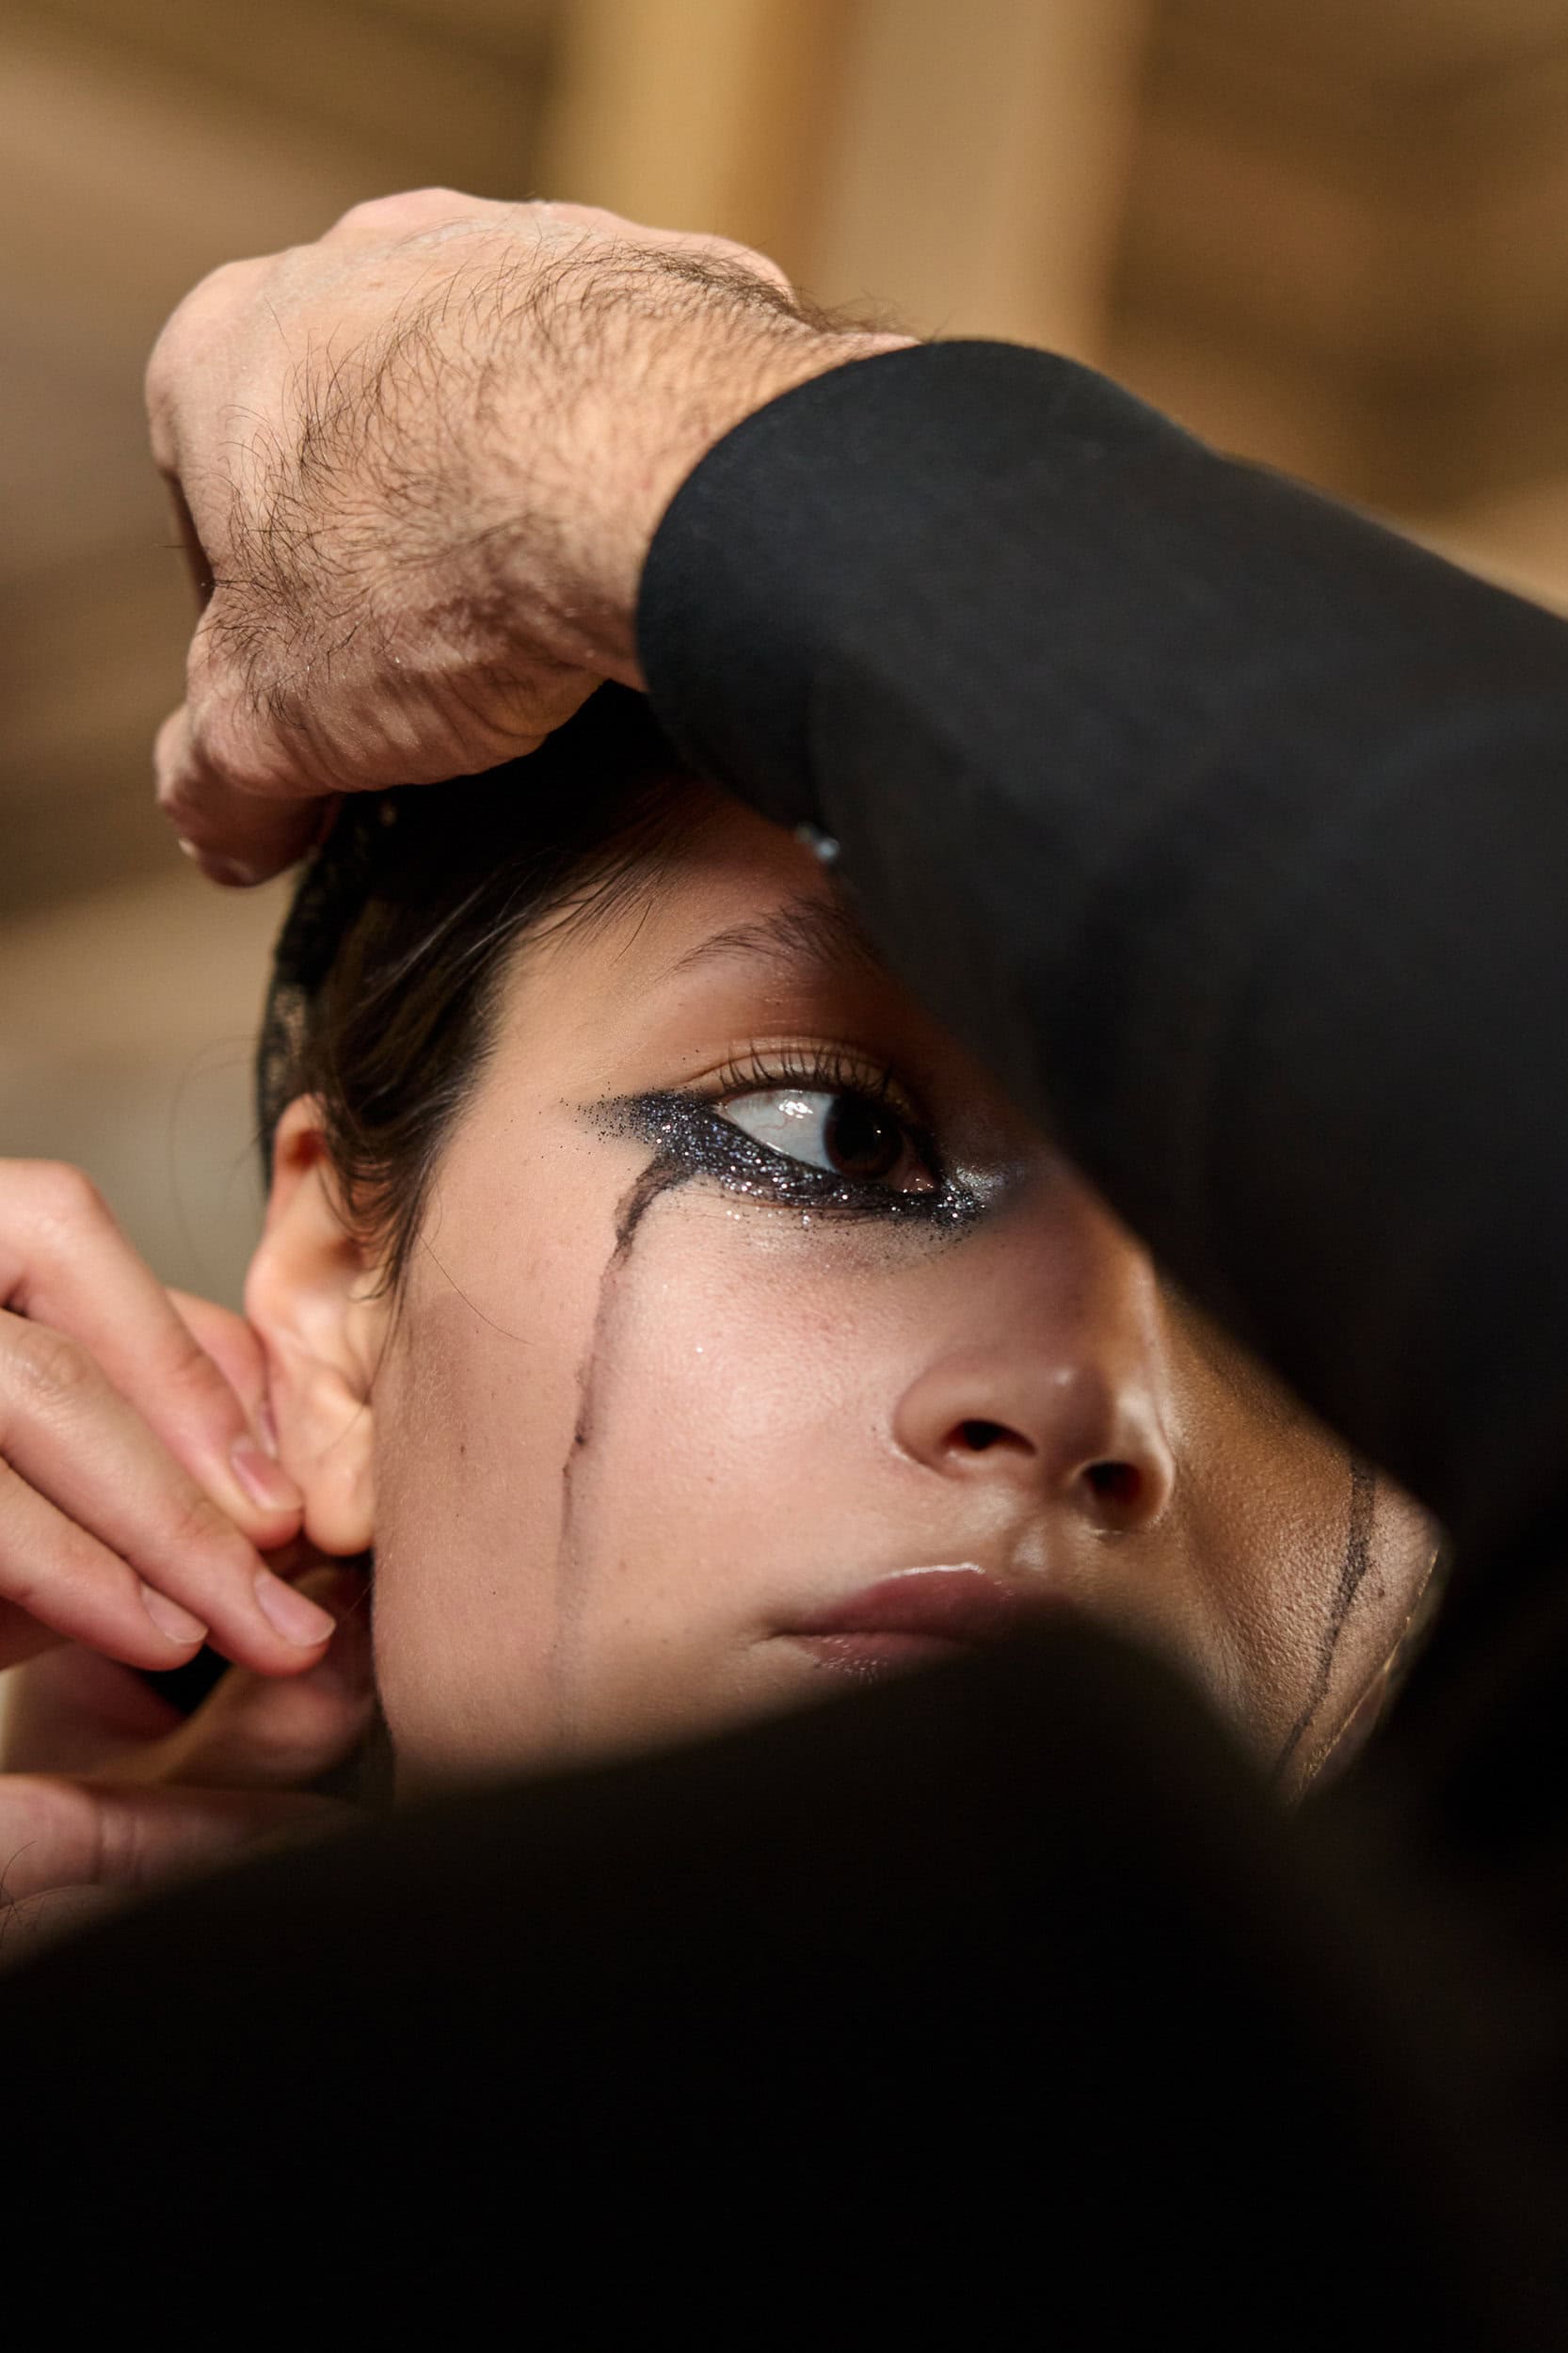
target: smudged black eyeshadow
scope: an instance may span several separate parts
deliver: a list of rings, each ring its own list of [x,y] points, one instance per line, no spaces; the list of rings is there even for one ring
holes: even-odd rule
[[[935,1174],[932,1189],[913,1193],[819,1170],[757,1142],[701,1097],[677,1091],[615,1099],[600,1107],[598,1115],[608,1132],[636,1137],[655,1152],[655,1168],[683,1177],[709,1177],[731,1193],[772,1205],[843,1217],[951,1229],[968,1224],[983,1207],[977,1191],[958,1177]]]

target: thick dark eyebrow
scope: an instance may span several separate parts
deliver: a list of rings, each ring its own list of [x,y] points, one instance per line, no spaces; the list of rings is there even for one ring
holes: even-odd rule
[[[838,968],[849,964],[872,972],[881,972],[879,960],[849,910],[834,900],[803,895],[781,904],[765,916],[718,931],[696,945],[674,964],[664,977],[669,980],[719,958],[746,957],[798,970],[803,961]]]

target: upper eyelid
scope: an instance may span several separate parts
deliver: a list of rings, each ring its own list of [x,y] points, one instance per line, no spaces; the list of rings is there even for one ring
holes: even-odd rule
[[[748,1048],[697,1082],[691,1091],[703,1099],[715,1102],[732,1099],[746,1093],[797,1087],[803,1092],[858,1092],[892,1109],[919,1133],[927,1134],[930,1126],[915,1092],[883,1058],[849,1045],[820,1045]]]

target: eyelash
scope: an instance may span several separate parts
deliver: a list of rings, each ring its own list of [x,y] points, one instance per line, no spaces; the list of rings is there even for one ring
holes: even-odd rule
[[[889,1073],[838,1048],[758,1049],[724,1065],[697,1087],[647,1096],[617,1107],[662,1155],[693,1175],[708,1175],[729,1190],[781,1205],[843,1216],[952,1225],[968,1220],[977,1206],[968,1192],[947,1176],[933,1137]],[[763,1145],[723,1116],[722,1105],[748,1093],[790,1088],[857,1095],[892,1113],[902,1123],[933,1178],[933,1190],[913,1193],[875,1182],[835,1176]]]
[[[857,1095],[896,1115],[925,1150],[934,1148],[907,1096],[887,1070],[872,1063],[853,1058],[844,1048],[825,1046],[802,1048],[757,1049],[725,1065],[693,1094],[693,1099],[717,1104],[752,1092],[790,1088]]]

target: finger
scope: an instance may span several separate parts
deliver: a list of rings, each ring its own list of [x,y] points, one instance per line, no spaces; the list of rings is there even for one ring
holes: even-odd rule
[[[130,1664],[168,1668],[179,1660],[150,1641],[148,1620],[187,1655],[204,1632],[222,1655],[268,1673],[294,1674],[313,1662],[334,1622],[273,1574],[232,1519],[195,1483],[80,1345],[45,1327],[0,1314],[0,1595],[74,1640],[86,1641]]]
[[[158,469],[171,483],[182,478],[186,455],[182,446],[181,423],[193,385],[210,397],[211,354],[223,341],[225,330],[251,306],[276,257],[263,256],[228,263],[212,271],[184,296],[162,328],[149,359],[144,380],[145,402],[152,456]]]
[[[137,1888],[206,1865],[287,1828],[325,1826],[343,1818],[343,1810],[328,1801],[295,1793],[192,1790],[72,1781],[43,1776],[0,1778],[0,1909],[61,1887]]]
[[[488,227],[504,218],[513,208],[442,186],[429,186],[361,201],[345,211],[319,239],[320,246],[381,245],[459,223]]]
[[[177,479],[169,478],[168,488],[176,525],[197,601],[198,611],[204,610],[212,596],[214,584],[213,567],[200,539],[196,523],[183,488]]]
[[[10,1904],[0,1903],[0,1972],[8,1972],[28,1964],[63,1940],[107,1914],[122,1908],[128,1897],[119,1890],[88,1887],[56,1889],[24,1897]]]
[[[175,828],[181,846],[209,879],[230,888],[248,888],[272,877],[297,861],[311,848],[319,828],[319,787],[304,782],[296,799],[274,797],[237,786],[199,752],[193,744],[187,707],[183,706],[164,722],[155,740],[153,760],[156,803]]]
[[[340,1566],[318,1571],[301,1581],[301,1590],[338,1619],[338,1629],[320,1664],[289,1681],[269,1680],[236,1669],[228,1673],[196,1714],[163,1739],[130,1753],[113,1769],[117,1776],[220,1788],[306,1786],[350,1757],[368,1731],[375,1704],[367,1583],[361,1573]]]
[[[68,1637],[38,1620],[21,1606],[0,1597],[0,1673],[22,1667],[68,1644]],[[0,1706],[8,1735],[11,1720],[9,1695],[6,1695]]]
[[[260,1426],[121,1231],[88,1178],[69,1166],[0,1161],[0,1301],[13,1312],[6,1325],[13,1341],[17,1315],[79,1344],[186,1472],[256,1545],[269,1550],[286,1542],[299,1525],[304,1497],[267,1448],[268,1429]],[[73,1369],[63,1356],[54,1362],[56,1375]],[[46,1491],[66,1503],[52,1484]]]
[[[266,1353],[255,1329],[244,1317],[196,1295],[170,1289],[168,1295],[177,1315],[229,1383],[269,1454],[276,1457],[279,1444],[270,1393],[270,1376]],[[297,1570],[318,1557],[296,1536],[280,1545],[264,1545],[276,1573],[297,1583]],[[290,1557],[298,1548],[303,1556],[296,1563]]]
[[[4,1706],[0,1710],[0,1772],[97,1775],[128,1754],[160,1742],[180,1730],[186,1719],[144,1675],[82,1644],[58,1641],[51,1653],[16,1669],[8,1676]]]
[[[265,1353],[259,1336],[244,1316],[199,1296],[169,1288],[166,1294],[174,1311],[195,1341],[216,1367],[239,1401],[248,1421],[269,1447],[273,1439],[268,1396],[268,1376]]]
[[[181,1664],[194,1655],[208,1632],[202,1620],[147,1585],[122,1558],[36,1490],[4,1460],[0,1460],[0,1669],[17,1665],[63,1641],[87,1642],[126,1664],[161,1671]]]

